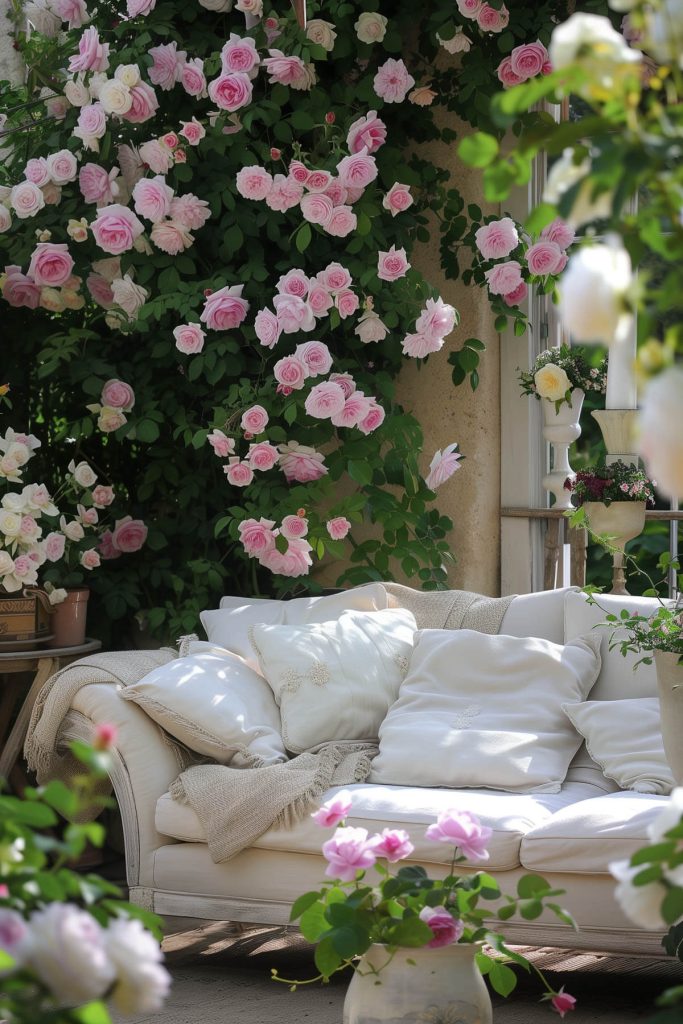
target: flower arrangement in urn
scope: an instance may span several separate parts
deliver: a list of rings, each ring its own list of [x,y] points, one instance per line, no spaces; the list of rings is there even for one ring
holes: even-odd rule
[[[563,402],[570,403],[571,389],[578,388],[585,392],[593,391],[603,395],[606,391],[607,371],[607,363],[604,358],[596,368],[590,365],[580,351],[563,343],[559,348],[548,349],[540,353],[528,371],[520,371],[518,376],[523,394],[554,402],[557,410]]]
[[[617,461],[611,464],[577,472],[575,478],[567,478],[564,487],[570,491],[575,504],[580,507],[587,502],[601,502],[608,506],[613,502],[627,501],[634,502],[645,502],[650,506],[654,506],[655,500],[652,483],[642,469]],[[572,516],[572,526],[579,524]]]

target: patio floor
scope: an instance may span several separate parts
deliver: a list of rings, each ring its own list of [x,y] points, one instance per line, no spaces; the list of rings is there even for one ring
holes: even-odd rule
[[[169,918],[165,942],[166,963],[174,978],[173,990],[162,1014],[125,1019],[134,1024],[163,1020],[165,1024],[296,1024],[340,1024],[347,978],[341,975],[326,986],[314,985],[301,987],[294,993],[271,980],[270,971],[275,966],[284,977],[301,978],[313,975],[312,949],[295,931],[279,928],[196,921]],[[568,1024],[626,1024],[646,1021],[655,1014],[654,999],[664,989],[683,980],[683,966],[671,960],[546,949],[524,950],[556,988],[562,985],[578,999],[577,1009],[565,1018]],[[495,1024],[552,1024],[560,1018],[544,1003],[539,1003],[540,984],[523,976],[513,995],[506,1000],[494,996]]]

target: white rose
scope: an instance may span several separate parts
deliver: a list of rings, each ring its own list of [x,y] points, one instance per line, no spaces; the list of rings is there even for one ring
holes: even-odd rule
[[[634,9],[635,7],[640,5],[641,0],[608,0],[608,6],[613,10],[621,13],[628,12]]]
[[[14,512],[4,509],[0,513],[0,533],[6,538],[17,538],[21,530],[21,516]]]
[[[647,474],[657,482],[658,489],[671,498],[683,497],[683,369],[680,365],[671,367],[650,380],[646,388],[639,417],[639,449],[645,461]],[[674,824],[663,825],[677,812],[679,820],[683,810],[683,787],[671,793],[675,804],[662,813],[662,825],[656,822],[658,838]],[[653,841],[658,840],[651,834]]]
[[[661,0],[656,9],[645,9],[645,40],[643,44],[646,50],[651,53],[661,62],[667,62],[671,60],[677,60],[680,66],[683,66],[683,0]]]
[[[5,232],[10,229],[12,222],[11,214],[5,205],[0,204],[0,232]]]
[[[12,572],[14,568],[14,561],[7,551],[3,549],[0,549],[0,576],[4,576]]]
[[[72,520],[71,522],[67,522],[63,514],[60,518],[60,530],[68,539],[74,542],[82,540],[85,535],[82,525],[76,520]]]
[[[99,102],[106,113],[121,116],[130,110],[132,103],[132,98],[129,87],[121,81],[117,79],[109,79],[103,83],[99,91]]]
[[[120,257],[116,256],[103,259],[93,262],[92,267],[93,271],[106,279],[111,284],[114,279],[121,277],[121,272]]]
[[[90,90],[81,79],[67,81],[64,87],[64,92],[66,97],[73,106],[77,107],[81,107],[90,103],[91,99]]]
[[[89,90],[93,99],[98,99],[100,92],[102,86],[109,80],[105,72],[97,72],[92,74],[89,80]]]
[[[129,64],[127,65],[121,65],[117,67],[114,73],[114,77],[126,86],[131,89],[139,83],[141,75],[137,64]]]
[[[6,971],[0,970],[1,977],[22,966],[26,959],[30,946],[30,932],[26,921],[17,913],[9,909],[0,908],[0,949],[9,954],[15,962],[14,966]],[[0,574],[4,570],[0,566]]]
[[[564,369],[552,363],[548,363],[534,374],[534,380],[537,392],[541,398],[556,402],[564,399],[566,392],[571,389],[571,383]]]
[[[372,311],[366,311],[360,318],[354,332],[364,344],[381,341],[388,335],[388,330],[377,314]]]
[[[647,930],[665,930],[667,926],[661,915],[661,904],[668,891],[660,882],[653,882],[639,887],[632,884],[633,877],[643,870],[643,866],[630,867],[628,859],[609,863],[609,871],[619,883],[615,889],[615,898],[626,915],[637,925]]]
[[[370,44],[377,42],[381,42],[385,36],[388,19],[384,16],[374,12],[363,12],[354,26],[358,39],[362,42]]]
[[[62,603],[68,596],[66,589],[62,588],[56,588],[50,585],[50,589],[48,592],[48,600],[51,605],[56,605]],[[46,588],[47,590],[47,583]]]
[[[140,286],[135,284],[128,273],[124,277],[113,281],[111,285],[115,303],[125,311],[131,319],[135,318],[138,310],[144,303],[148,296],[149,292]]]
[[[471,48],[472,44],[471,40],[467,37],[462,28],[458,28],[452,38],[448,39],[443,39],[437,34],[437,38],[442,47],[451,54],[455,54],[461,52],[469,52]]]
[[[255,17],[261,17],[263,13],[263,4],[262,0],[236,0],[235,9],[243,13],[251,15]]]
[[[20,514],[23,513],[26,503],[22,492],[21,494],[16,492],[9,492],[3,496],[0,503],[3,508]]]
[[[93,487],[97,479],[97,476],[86,461],[82,461],[77,464],[72,460],[68,466],[68,470],[73,476],[76,482],[83,488],[88,488]]]
[[[51,180],[54,185],[61,186],[75,180],[78,172],[78,163],[76,157],[69,150],[63,149],[46,157],[47,169]]]
[[[200,5],[206,9],[215,12],[222,12],[231,11],[233,4],[233,0],[199,0]]]
[[[620,93],[625,79],[630,76],[639,77],[637,65],[643,60],[640,51],[630,48],[624,37],[613,28],[608,18],[578,11],[553,30],[549,46],[549,55],[554,70],[558,71],[572,65],[578,65],[586,74],[586,81],[576,86],[578,94],[588,99],[605,100]]]
[[[10,198],[10,203],[17,217],[21,219],[34,216],[45,204],[45,199],[41,189],[30,181],[23,181],[12,187]]]
[[[586,178],[575,196],[572,208],[565,218],[570,225],[577,229],[583,225],[595,220],[608,218],[611,214],[612,192],[603,192],[595,198],[591,197],[592,185],[587,178],[591,169],[591,161],[588,157],[578,164],[573,163],[573,150],[567,147],[560,158],[553,164],[548,174],[543,194],[543,201],[556,205],[567,191],[579,182]]]
[[[565,328],[578,343],[602,342],[608,345],[625,340],[630,328],[632,317],[625,304],[625,299],[633,280],[630,257],[618,238],[614,237],[603,243],[584,246],[570,260],[567,268],[558,284],[560,317]]]
[[[115,979],[115,970],[107,954],[103,930],[91,915],[71,904],[53,903],[44,909],[33,913],[30,918],[31,944],[27,962],[51,991],[61,1006],[78,1006],[101,997]]]
[[[117,971],[117,981],[111,997],[120,1012],[126,1015],[155,1012],[161,1008],[171,984],[171,977],[161,964],[163,957],[158,943],[138,920],[120,920],[111,921],[105,935],[107,951]]]
[[[320,19],[313,19],[307,23],[306,33],[307,38],[327,51],[332,51],[337,34],[334,30],[334,24]]]

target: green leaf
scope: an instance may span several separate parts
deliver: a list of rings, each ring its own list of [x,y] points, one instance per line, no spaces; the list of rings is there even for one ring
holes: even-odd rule
[[[317,942],[321,935],[326,934],[329,930],[329,924],[325,916],[325,908],[319,900],[312,904],[302,913],[299,926],[302,934],[305,939],[310,942]]]
[[[373,474],[371,466],[365,461],[349,460],[347,469],[350,477],[358,483],[362,485],[366,485],[371,483]]]
[[[324,978],[329,978],[340,966],[342,962],[342,958],[335,948],[330,937],[327,936],[319,942],[315,950],[314,959],[317,969]]]
[[[147,443],[152,443],[158,439],[160,435],[160,431],[157,423],[150,419],[143,419],[136,424],[136,437],[141,441]]]
[[[300,228],[296,236],[295,242],[298,252],[302,253],[307,249],[311,242],[312,238],[312,233],[310,225],[305,221]]]
[[[0,797],[0,816],[5,817],[20,825],[26,825],[33,828],[44,828],[57,824],[58,818],[51,808],[39,803],[30,803],[11,797]]]
[[[320,892],[308,892],[298,897],[292,906],[290,913],[291,922],[300,916],[320,898]]]
[[[64,783],[59,780],[53,780],[41,790],[43,800],[65,818],[69,818],[74,815],[78,807],[78,800],[74,792],[67,787]]]
[[[495,137],[485,132],[476,132],[462,139],[457,148],[458,155],[463,162],[471,166],[482,168],[490,165],[499,153],[499,144]]]
[[[15,963],[15,961],[7,952],[0,948],[0,970],[7,970],[13,967]]]
[[[518,896],[524,899],[532,898],[540,894],[547,892],[550,888],[546,880],[541,876],[533,874],[526,874],[518,881],[517,888]]]
[[[488,973],[489,980],[494,990],[499,994],[506,997],[513,991],[517,983],[517,979],[513,970],[504,964],[494,961],[493,965]]]
[[[433,938],[433,932],[425,922],[416,916],[402,919],[386,930],[386,939],[389,944],[398,946],[419,947],[423,946]]]
[[[667,924],[674,924],[683,914],[683,887],[678,886],[674,886],[667,891],[667,893],[661,905],[661,914]]]
[[[105,1004],[98,1001],[77,1008],[70,1011],[72,1018],[80,1024],[111,1024],[111,1018],[108,1010]]]

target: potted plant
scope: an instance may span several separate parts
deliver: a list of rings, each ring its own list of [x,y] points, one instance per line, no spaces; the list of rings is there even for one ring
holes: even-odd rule
[[[352,804],[351,794],[343,790],[311,816],[323,827],[337,827],[334,835],[321,846],[328,865],[325,874],[332,880],[295,900],[290,920],[299,920],[303,937],[316,944],[315,961],[319,974],[305,983],[329,979],[332,974],[349,966],[354,968],[344,1007],[344,1024],[360,1024],[372,1020],[438,1021],[475,1020],[491,1024],[491,1004],[482,976],[486,974],[496,992],[508,996],[517,980],[508,963],[513,962],[530,971],[533,965],[521,955],[507,948],[501,935],[489,929],[484,923],[494,915],[504,921],[518,911],[527,919],[539,917],[546,908],[574,927],[573,918],[554,901],[562,890],[553,890],[541,876],[527,875],[519,880],[515,898],[502,894],[496,880],[485,871],[457,874],[455,866],[465,861],[485,863],[489,856],[485,846],[492,832],[468,811],[444,811],[425,833],[427,839],[453,847],[450,868],[444,879],[430,879],[422,866],[412,865],[391,869],[415,850],[405,830],[387,829],[371,837],[366,830],[344,824]],[[576,999],[563,991],[553,991],[535,967],[547,990],[544,996],[562,1016],[573,1007]],[[483,900],[497,901],[497,910],[483,910],[478,904]],[[272,976],[295,987],[303,982],[281,978],[275,969]],[[379,879],[374,883],[365,874],[372,868]]]

